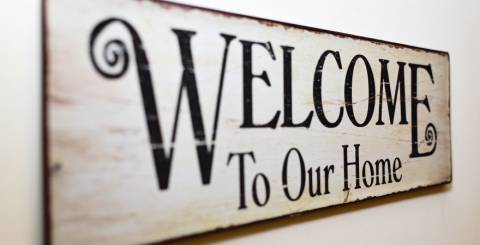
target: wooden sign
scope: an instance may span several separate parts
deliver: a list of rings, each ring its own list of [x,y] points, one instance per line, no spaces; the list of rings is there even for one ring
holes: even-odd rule
[[[156,242],[355,201],[450,182],[452,177],[449,96],[449,58],[447,53],[283,23],[160,1],[107,0],[101,1],[45,0],[44,4],[45,114],[46,192],[49,242],[56,244],[130,244]]]

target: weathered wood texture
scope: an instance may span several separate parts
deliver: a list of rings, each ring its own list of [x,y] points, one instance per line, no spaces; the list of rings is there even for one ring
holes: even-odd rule
[[[157,1],[106,0],[102,1],[45,0],[45,41],[46,139],[49,224],[48,233],[53,244],[127,244],[159,241],[252,222],[451,181],[451,161],[449,107],[449,59],[447,53],[411,47],[319,30]],[[179,43],[179,34],[172,30],[191,31],[190,43],[205,139],[195,138],[190,115],[196,108],[188,106],[193,96],[183,91],[179,112],[175,143],[171,142],[174,126],[177,102],[184,72]],[[220,33],[232,35],[227,54],[211,172],[206,185],[202,183],[196,147],[200,145],[211,147],[226,40]],[[252,80],[253,122],[263,124],[272,120],[278,110],[279,117],[273,128],[243,128],[245,108],[245,70],[250,64],[254,75],[266,70],[271,87],[259,77]],[[391,125],[385,88],[381,97],[382,64],[381,60],[387,60],[392,99],[395,95],[399,71],[403,66],[405,99],[401,101],[400,87]],[[162,162],[152,156],[152,149],[174,150],[167,189],[160,190],[155,167]],[[146,124],[153,114],[145,114],[148,89],[143,75],[150,74],[155,107],[160,121],[149,120],[161,126],[163,139],[162,144],[152,139],[152,130]],[[399,180],[367,186],[372,177],[374,182],[379,172],[374,168],[378,159],[390,159],[392,171],[401,163],[394,176]],[[241,204],[239,169],[239,156],[233,156],[228,165],[229,153],[252,152],[256,161],[245,155],[245,208]],[[285,104],[291,104],[294,123],[301,123],[312,112],[312,120],[307,127],[285,127]],[[291,54],[291,103],[285,103],[285,70]],[[348,175],[344,175],[344,149],[350,162],[355,160],[355,144],[359,144],[359,175],[355,174],[355,166],[349,164]],[[316,180],[316,167],[321,167],[321,195],[312,197],[309,192],[310,183]],[[294,199],[300,191],[302,178],[298,152],[304,160],[305,185],[301,197],[295,201],[288,200],[284,187]],[[357,58],[355,66],[351,65],[353,57],[362,54],[369,63],[374,83],[373,97],[369,92],[369,72],[364,60]],[[352,103],[345,103],[346,79],[352,66]],[[353,108],[354,116],[360,124],[369,118],[368,107],[373,100],[373,114],[364,126],[355,126],[348,114],[347,107]],[[252,183],[259,172],[265,175],[269,186],[269,197],[267,202],[264,178],[256,177],[257,202],[265,206],[255,204]],[[422,102],[412,106],[412,79],[417,79],[417,100],[428,98],[428,108]],[[335,122],[341,109],[343,114],[337,127],[327,127],[319,118],[322,111],[328,121]],[[321,101],[315,91],[315,75],[322,71]],[[246,41],[260,42],[252,46],[252,63],[245,59]],[[328,49],[338,53],[340,62],[336,63],[334,53],[327,55],[323,66],[318,66],[319,59]],[[412,156],[412,142],[417,143],[419,153],[434,151],[429,156]],[[401,105],[405,102],[406,124],[401,124]],[[287,152],[293,148],[299,151],[291,151],[287,170],[283,168]],[[333,165],[327,183],[324,169]],[[417,126],[413,122],[413,108],[417,108]],[[149,64],[140,63],[142,50]],[[102,26],[98,25],[111,18],[120,18]],[[432,78],[426,68],[414,65],[430,65]],[[288,171],[286,184],[282,177],[283,171]],[[380,110],[384,125],[378,124]],[[412,132],[418,129],[417,139],[413,139]],[[364,162],[368,160],[372,163],[372,170]],[[346,176],[349,190],[344,190]],[[355,188],[357,176],[361,187]],[[330,184],[328,194],[324,183]]]

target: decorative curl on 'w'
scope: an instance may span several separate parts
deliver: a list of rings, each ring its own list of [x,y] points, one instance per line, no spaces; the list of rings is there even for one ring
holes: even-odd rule
[[[140,38],[132,26],[127,22],[121,19],[115,18],[110,18],[99,23],[94,29],[91,34],[89,42],[90,50],[90,57],[96,71],[98,72],[103,76],[110,79],[118,78],[124,75],[129,66],[129,54],[125,42],[119,39],[108,40],[103,47],[102,57],[109,68],[121,67],[121,69],[116,72],[107,70],[106,67],[101,67],[98,62],[95,53],[95,47],[96,41],[100,33],[109,25],[113,23],[119,23],[125,26],[131,35],[134,46],[135,52],[144,57],[136,57],[138,62],[138,58],[148,63],[145,53],[141,46],[141,40]]]
[[[100,66],[95,53],[95,48],[99,35],[108,26],[115,23],[120,24],[125,27],[130,35],[133,46],[133,54],[137,70],[139,82],[149,135],[151,148],[155,164],[160,161],[158,160],[166,157],[163,151],[162,137],[161,133],[152,80],[150,72],[148,59],[140,37],[132,25],[124,20],[117,18],[109,18],[98,23],[94,28],[91,34],[89,42],[89,52],[91,61],[96,71],[104,77],[108,79],[116,79],[121,77],[128,71],[130,60],[130,55],[125,41],[115,38],[106,42],[103,47],[102,57],[105,63],[108,67],[104,67]],[[157,173],[161,167],[156,165]],[[110,70],[104,69],[110,67]]]

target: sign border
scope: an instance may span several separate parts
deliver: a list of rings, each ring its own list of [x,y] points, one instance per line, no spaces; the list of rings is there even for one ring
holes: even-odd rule
[[[244,18],[255,20],[273,26],[281,26],[320,33],[325,33],[344,38],[366,41],[376,44],[385,44],[394,48],[407,48],[419,51],[441,54],[447,56],[448,62],[448,110],[448,114],[450,137],[450,178],[442,182],[430,185],[420,186],[379,196],[372,196],[362,199],[353,200],[346,203],[340,203],[305,211],[290,213],[271,218],[253,221],[238,225],[231,225],[224,227],[192,233],[175,237],[160,241],[154,241],[145,244],[158,244],[200,235],[207,234],[232,228],[244,227],[248,225],[296,216],[306,214],[320,210],[380,197],[385,197],[414,190],[423,189],[428,187],[432,188],[438,186],[452,183],[453,175],[453,166],[451,128],[451,73],[450,56],[448,52],[389,41],[379,39],[356,35],[291,23],[242,14],[235,13],[192,5],[162,0],[139,0],[139,2],[147,1],[157,4],[163,4],[190,10],[196,9],[227,17]],[[41,175],[42,179],[43,229],[43,244],[52,244],[53,226],[51,216],[52,212],[50,202],[49,166],[48,162],[49,156],[49,138],[48,125],[49,125],[47,100],[49,95],[47,94],[48,82],[47,78],[48,72],[48,25],[47,17],[48,13],[47,4],[47,0],[41,0],[41,7],[41,67],[41,133],[42,171]]]

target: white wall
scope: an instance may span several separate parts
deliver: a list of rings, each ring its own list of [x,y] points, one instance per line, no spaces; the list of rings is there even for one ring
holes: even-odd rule
[[[40,116],[41,61],[40,28],[40,3],[34,0],[23,0],[18,1],[3,1],[0,5],[0,167],[0,244],[10,245],[33,244],[39,244],[42,236],[41,207],[41,193]]]
[[[261,244],[426,244],[480,244],[480,194],[476,190],[480,165],[475,155],[477,139],[480,134],[475,126],[480,124],[480,103],[477,99],[480,83],[477,73],[480,68],[480,0],[460,1],[429,0],[423,1],[406,0],[402,1],[320,1],[316,0],[274,1],[245,0],[239,1],[204,0],[181,0],[181,2],[244,14],[262,17],[418,46],[448,51],[451,59],[451,69],[453,165],[453,183],[449,186],[442,186],[325,209],[294,217],[275,220],[182,240],[176,243],[202,242],[206,243]],[[40,31],[40,3],[35,0],[3,1],[0,8],[0,165],[0,244],[40,244],[42,235],[40,116],[41,60]]]

